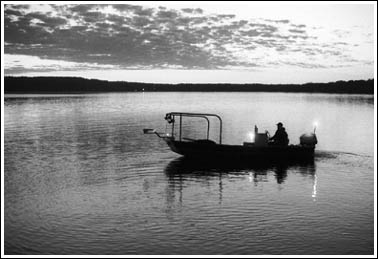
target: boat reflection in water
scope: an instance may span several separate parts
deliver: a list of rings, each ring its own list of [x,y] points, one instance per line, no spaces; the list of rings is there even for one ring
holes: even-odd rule
[[[306,177],[309,177],[313,184],[313,190],[311,196],[315,202],[316,196],[316,167],[314,159],[300,161],[264,160],[257,162],[249,163],[243,160],[237,161],[232,161],[226,160],[222,161],[212,160],[203,160],[185,157],[180,157],[170,162],[165,169],[171,191],[178,190],[180,194],[180,201],[182,198],[182,190],[188,183],[193,181],[207,183],[211,186],[211,182],[218,180],[219,186],[219,198],[221,202],[222,196],[223,184],[231,179],[247,179],[256,185],[260,182],[268,182],[269,177],[273,174],[278,185],[284,183],[290,173],[296,174],[298,173]]]
[[[179,157],[168,164],[165,169],[166,174],[170,177],[182,176],[199,177],[197,178],[205,177],[218,176],[222,174],[244,175],[253,173],[254,179],[258,181],[258,175],[265,175],[269,172],[274,172],[278,185],[284,182],[287,176],[287,170],[292,169],[306,175],[315,176],[316,167],[313,159],[298,161],[267,160],[262,160],[258,162],[249,163],[243,160],[237,161],[202,160],[185,157]]]

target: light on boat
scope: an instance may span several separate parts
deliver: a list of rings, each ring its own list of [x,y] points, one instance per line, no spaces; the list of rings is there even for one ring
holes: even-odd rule
[[[255,138],[255,136],[254,132],[249,132],[248,135],[251,141],[254,142]]]
[[[319,124],[318,121],[314,121],[313,123],[314,129],[314,134]]]

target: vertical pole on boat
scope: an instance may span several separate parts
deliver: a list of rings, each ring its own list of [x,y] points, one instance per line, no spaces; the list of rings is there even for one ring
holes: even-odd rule
[[[180,114],[180,118],[179,133],[179,141],[181,141],[182,129],[182,114]]]
[[[173,119],[172,124],[172,133],[171,135],[174,139],[174,127],[175,121],[175,117],[176,116],[172,115]]]
[[[219,117],[218,116],[220,123],[220,132],[219,141],[221,145],[222,143],[222,119]]]
[[[207,141],[209,139],[209,135],[210,125],[209,119],[206,117],[205,117],[207,121],[208,125],[207,130]]]

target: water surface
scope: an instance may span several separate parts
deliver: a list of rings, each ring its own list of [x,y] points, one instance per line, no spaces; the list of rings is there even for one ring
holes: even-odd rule
[[[252,93],[123,93],[118,94],[48,95],[6,95],[4,103],[4,183],[5,191],[4,218],[5,254],[373,254],[374,245],[374,128],[374,102],[372,96],[352,95]],[[292,144],[298,143],[300,134],[313,130],[313,122],[318,120],[319,126],[316,130],[319,142],[315,160],[309,163],[293,164],[288,163],[221,166],[213,163],[201,163],[189,161],[170,151],[164,142],[151,135],[142,135],[142,128],[157,128],[165,131],[164,114],[174,111],[217,113],[222,117],[224,124],[223,143],[240,144],[248,140],[248,133],[257,125],[262,132],[267,130],[273,135],[277,121],[283,121]],[[185,121],[184,135],[197,137],[203,134],[201,120]],[[211,138],[217,141],[217,127],[211,128]]]

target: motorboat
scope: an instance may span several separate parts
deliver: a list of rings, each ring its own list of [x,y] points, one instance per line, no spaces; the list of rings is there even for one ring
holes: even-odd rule
[[[294,160],[313,159],[316,145],[318,143],[315,130],[311,133],[304,134],[300,136],[300,143],[296,145],[277,145],[271,142],[270,137],[268,132],[260,133],[255,125],[254,142],[244,142],[240,145],[222,144],[222,137],[223,123],[220,116],[215,114],[203,113],[171,112],[165,115],[165,119],[168,125],[172,126],[165,132],[159,132],[154,129],[147,128],[143,130],[144,134],[154,134],[165,141],[172,151],[186,157],[201,159],[238,159],[251,161],[266,160]],[[206,137],[199,139],[187,138],[183,136],[183,120],[188,117],[202,118],[207,124],[207,128]],[[218,125],[219,137],[216,141],[209,138],[211,117],[219,121]]]

